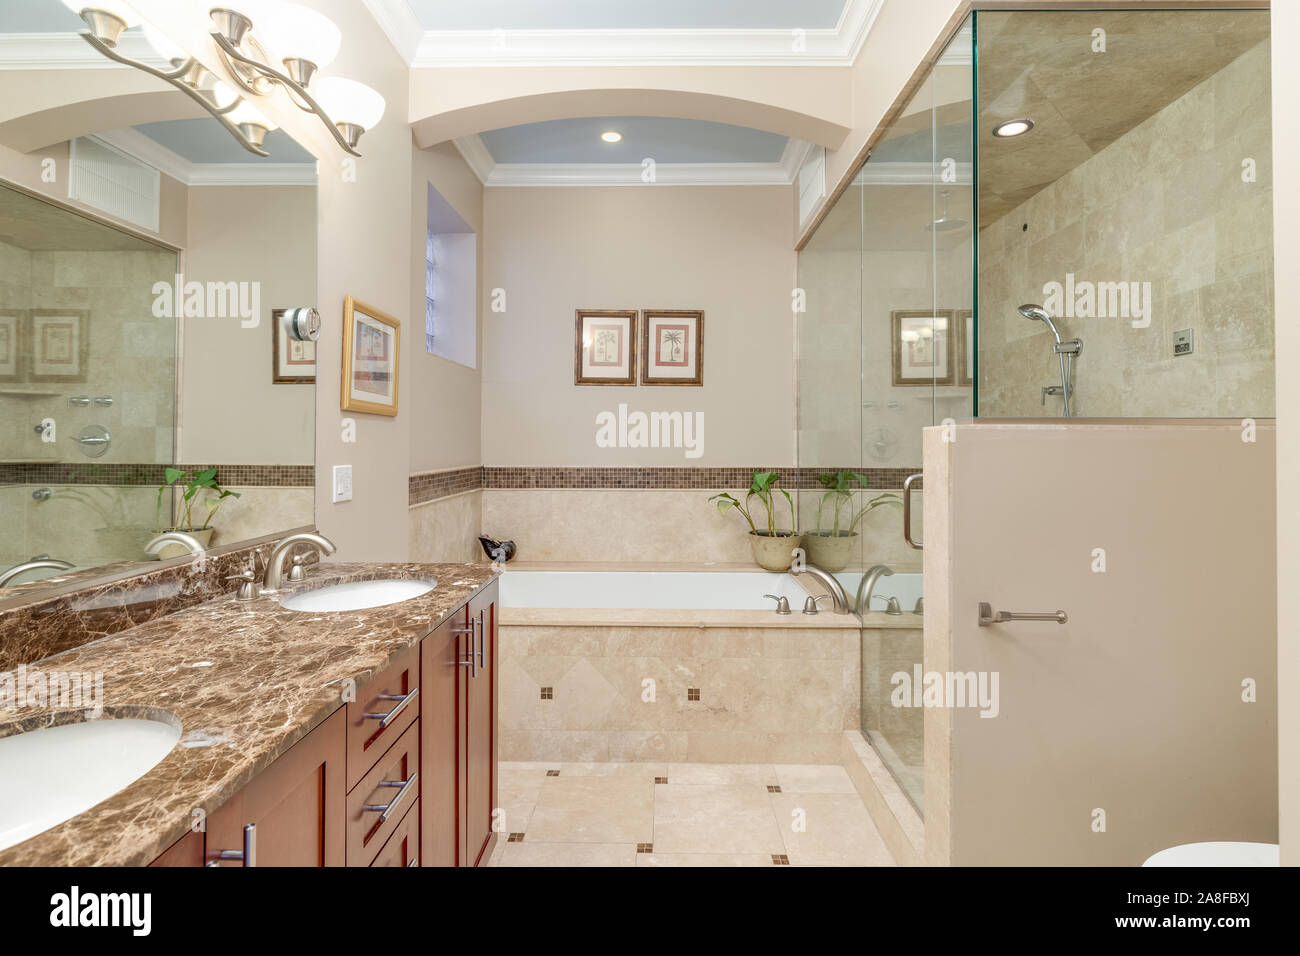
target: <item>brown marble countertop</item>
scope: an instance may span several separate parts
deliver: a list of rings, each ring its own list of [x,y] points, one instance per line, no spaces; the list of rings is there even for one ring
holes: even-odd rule
[[[102,673],[105,717],[169,717],[180,721],[182,738],[168,756],[141,778],[93,808],[0,853],[0,865],[148,865],[190,828],[193,810],[213,811],[342,705],[341,685],[351,678],[359,688],[494,579],[491,565],[431,564],[326,563],[311,572],[307,582],[245,604],[228,595],[91,642],[32,664],[28,670]],[[323,613],[286,610],[276,602],[284,593],[378,578],[429,579],[438,583],[432,592],[397,604],[355,611]],[[81,718],[81,712],[49,707],[0,712],[0,736]]]

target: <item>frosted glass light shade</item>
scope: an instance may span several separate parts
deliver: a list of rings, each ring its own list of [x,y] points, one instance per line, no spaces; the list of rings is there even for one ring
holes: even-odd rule
[[[269,131],[278,128],[276,123],[269,119],[260,111],[245,101],[235,108],[227,115],[230,120],[237,125],[246,125],[257,126]]]
[[[254,21],[254,34],[265,41],[278,57],[303,59],[314,63],[318,68],[326,66],[336,57],[341,45],[341,31],[327,16],[299,4],[284,3],[271,6]]]
[[[111,15],[124,22],[128,28],[141,24],[141,16],[124,0],[62,0],[65,6],[73,12],[79,15],[83,9],[93,9],[102,11]]]
[[[364,130],[373,129],[383,116],[386,104],[382,95],[361,83],[341,77],[322,77],[314,83],[314,96],[334,124],[352,124]]]
[[[171,42],[168,38],[149,23],[143,23],[143,32],[146,40],[151,48],[163,59],[167,61],[188,59],[188,56],[182,48]]]

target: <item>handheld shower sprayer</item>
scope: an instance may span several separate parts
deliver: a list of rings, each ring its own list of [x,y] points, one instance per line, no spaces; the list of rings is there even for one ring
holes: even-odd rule
[[[1046,394],[1061,393],[1063,401],[1063,417],[1071,417],[1071,400],[1073,392],[1072,378],[1074,357],[1080,354],[1082,349],[1082,342],[1078,337],[1064,341],[1051,314],[1039,304],[1024,304],[1017,309],[1021,315],[1028,319],[1045,323],[1053,334],[1055,341],[1052,352],[1058,356],[1061,374],[1061,385],[1045,387],[1042,391],[1042,399],[1045,403]]]

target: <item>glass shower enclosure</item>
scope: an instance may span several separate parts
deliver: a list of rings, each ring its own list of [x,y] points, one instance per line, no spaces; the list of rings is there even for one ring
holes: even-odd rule
[[[806,296],[806,311],[797,317],[799,520],[809,560],[834,572],[863,613],[860,728],[918,809],[923,809],[923,721],[921,708],[912,706],[911,685],[921,678],[923,609],[921,551],[906,544],[902,530],[902,496],[905,480],[921,472],[922,427],[973,416],[975,388],[973,38],[970,23],[951,42],[798,255],[798,281]],[[912,540],[923,546],[920,481],[912,484]]]

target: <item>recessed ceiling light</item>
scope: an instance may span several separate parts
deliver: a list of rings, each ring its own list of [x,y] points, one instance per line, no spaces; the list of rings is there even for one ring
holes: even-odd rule
[[[1021,135],[1034,128],[1034,120],[1027,118],[1017,118],[1000,124],[993,129],[993,136],[1001,138],[1007,138]]]
[[[623,135],[619,132],[614,130],[608,130],[603,132],[602,131],[600,138],[607,143],[617,143],[621,141]]]

